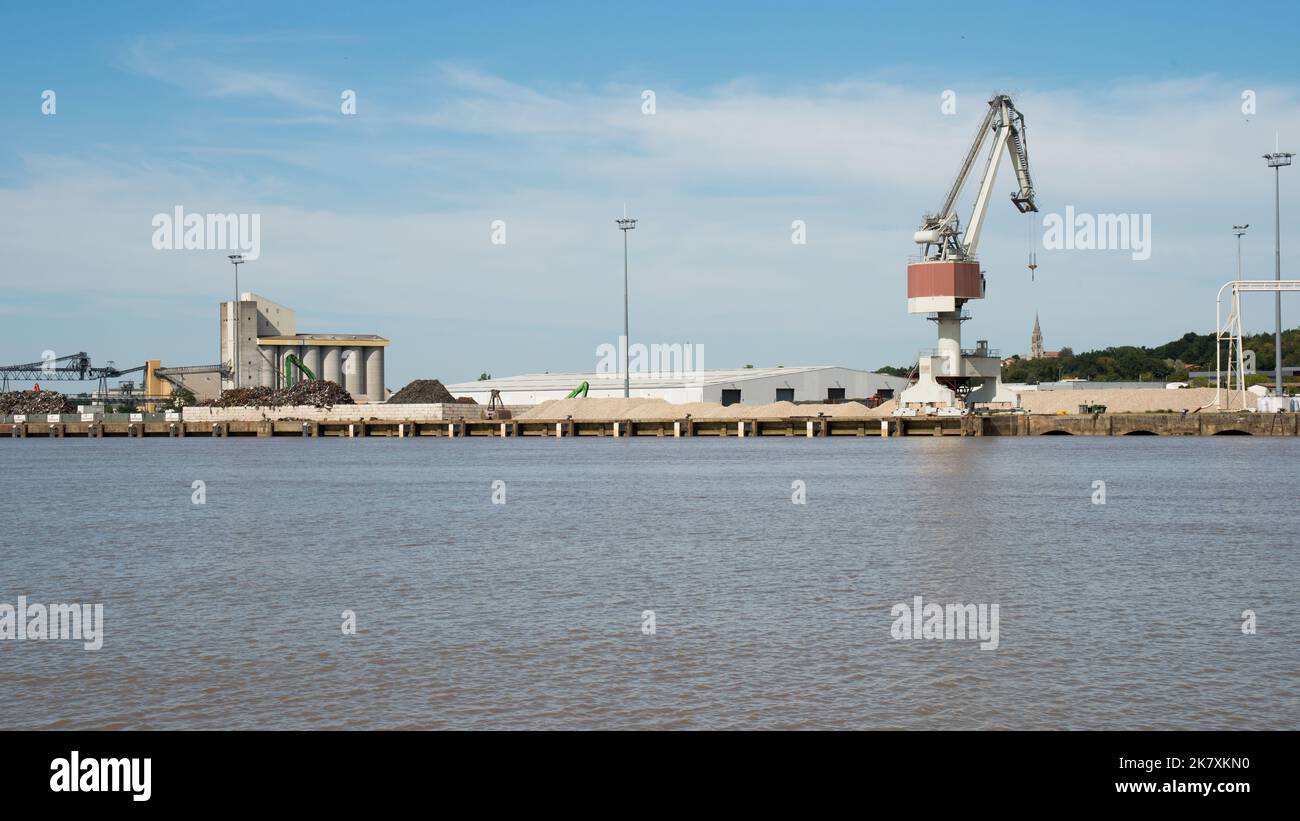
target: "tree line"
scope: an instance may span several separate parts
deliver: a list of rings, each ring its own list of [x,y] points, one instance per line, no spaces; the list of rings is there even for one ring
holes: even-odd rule
[[[1069,348],[1062,348],[1058,357],[1027,359],[1015,355],[1002,368],[1002,381],[1029,384],[1075,378],[1097,381],[1187,381],[1189,371],[1209,371],[1215,368],[1215,335],[1189,332],[1178,339],[1155,347],[1133,346],[1117,346],[1077,353]],[[1274,362],[1274,336],[1271,332],[1243,336],[1243,347],[1256,353],[1257,370],[1271,370]],[[1284,365],[1300,364],[1300,328],[1284,330],[1282,340]],[[906,376],[914,369],[915,365],[903,367],[885,366],[877,369],[877,373]]]

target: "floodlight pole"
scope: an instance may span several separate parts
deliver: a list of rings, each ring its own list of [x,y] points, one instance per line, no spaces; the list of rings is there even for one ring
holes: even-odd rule
[[[240,299],[239,294],[238,267],[246,261],[239,253],[227,256],[234,266],[235,277],[234,282],[235,286],[234,299],[232,303],[231,319],[232,325],[232,346],[231,351],[232,355],[234,387],[239,388],[238,313]]]
[[[1294,153],[1289,152],[1276,151],[1262,156],[1275,172],[1275,280],[1281,282],[1280,256],[1280,167],[1289,166]],[[1283,396],[1282,353],[1282,329],[1281,296],[1280,290],[1275,296],[1275,395]]]
[[[615,220],[623,234],[624,254],[624,363],[624,398],[630,398],[630,380],[629,357],[630,347],[628,297],[628,231],[635,229],[637,220],[627,218],[625,206],[623,218]]]

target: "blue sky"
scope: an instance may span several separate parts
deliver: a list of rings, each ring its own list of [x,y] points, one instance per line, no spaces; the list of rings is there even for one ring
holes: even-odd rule
[[[263,256],[243,269],[241,285],[297,309],[301,331],[381,333],[390,338],[389,387],[417,378],[592,369],[598,344],[615,341],[621,327],[621,244],[613,221],[625,203],[642,222],[632,237],[633,340],[704,344],[707,366],[904,363],[934,342],[932,326],[905,313],[904,267],[921,214],[938,206],[992,90],[1013,92],[1028,122],[1030,157],[1044,212],[1149,213],[1154,227],[1152,259],[1135,262],[1125,251],[1040,251],[1036,283],[1024,268],[1034,227],[1006,202],[1010,175],[1004,166],[980,251],[991,287],[964,331],[1009,353],[1025,351],[1036,311],[1050,347],[1163,342],[1188,330],[1212,331],[1214,291],[1235,272],[1231,224],[1247,221],[1246,274],[1272,276],[1272,181],[1260,158],[1280,132],[1283,149],[1300,147],[1300,101],[1294,52],[1300,15],[1294,6],[940,4],[922,16],[912,4],[656,4],[633,8],[608,4],[224,3],[208,8],[44,4],[0,11],[8,36],[0,58],[0,236],[6,255],[0,302],[0,360],[33,361],[46,349],[126,362],[207,363],[217,360],[217,302],[232,290],[224,251],[156,251],[150,219],[181,204],[187,211],[261,213]],[[1283,272],[1300,263],[1294,218],[1299,170],[1283,174]],[[1252,328],[1269,328],[1272,306],[1259,297],[1245,308]],[[342,90],[356,90],[357,116],[339,112]],[[808,244],[790,244],[792,220],[807,224]],[[57,92],[57,114],[41,114],[42,90]],[[506,245],[489,242],[493,220],[507,223]],[[956,114],[941,113],[940,94],[956,92]],[[656,114],[642,114],[641,93],[655,91]],[[1241,111],[1245,90],[1254,92],[1256,111]],[[1300,323],[1300,306],[1289,305],[1285,323]]]

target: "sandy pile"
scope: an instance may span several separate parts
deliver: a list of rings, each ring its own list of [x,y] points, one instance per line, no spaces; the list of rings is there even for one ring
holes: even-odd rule
[[[737,404],[725,407],[715,403],[696,403],[674,404],[658,398],[576,398],[543,402],[516,417],[521,419],[595,421],[628,420],[680,420],[689,415],[694,419],[763,419],[816,417],[820,415],[833,418],[876,418],[888,416],[897,408],[897,401],[891,400],[874,409],[857,402],[833,404],[799,404],[780,402],[762,405]],[[1080,404],[1104,404],[1110,413],[1134,413],[1164,411],[1191,411],[1213,402],[1215,389],[1113,389],[1046,391],[1028,391],[1020,394],[1022,407],[1030,413],[1053,414],[1062,411],[1076,413]]]
[[[1087,404],[1106,405],[1108,413],[1137,413],[1155,411],[1192,411],[1202,406],[1214,403],[1215,390],[1211,388],[1163,389],[1090,389],[1084,390],[1028,391],[1020,393],[1022,407],[1030,413],[1052,414],[1061,411],[1076,413],[1080,405]],[[1205,411],[1215,410],[1212,406]]]
[[[689,416],[693,419],[762,419],[797,417],[816,417],[820,414],[837,418],[871,418],[888,415],[896,406],[893,400],[874,410],[855,402],[835,404],[796,404],[789,402],[779,402],[763,405],[737,404],[725,407],[716,403],[694,403],[676,404],[655,398],[577,398],[544,402],[516,417],[524,419],[563,420],[570,417],[577,421],[618,420],[680,420]]]

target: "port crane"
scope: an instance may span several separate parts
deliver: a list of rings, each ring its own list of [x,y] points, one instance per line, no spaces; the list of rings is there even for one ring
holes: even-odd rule
[[[1000,385],[1001,359],[981,340],[973,350],[961,349],[961,324],[971,317],[962,309],[966,301],[985,298],[986,282],[976,254],[1003,152],[1009,154],[1018,187],[1010,199],[1021,214],[1038,211],[1029,165],[1024,120],[1009,95],[995,94],[988,102],[988,109],[940,210],[925,215],[913,238],[921,250],[920,256],[908,264],[908,313],[925,314],[937,325],[938,347],[921,355],[918,361],[917,382],[901,393],[899,414],[931,413],[958,414],[978,403],[1015,402],[1015,396]],[[988,147],[980,186],[969,218],[963,227],[958,214],[959,199],[987,142]]]

